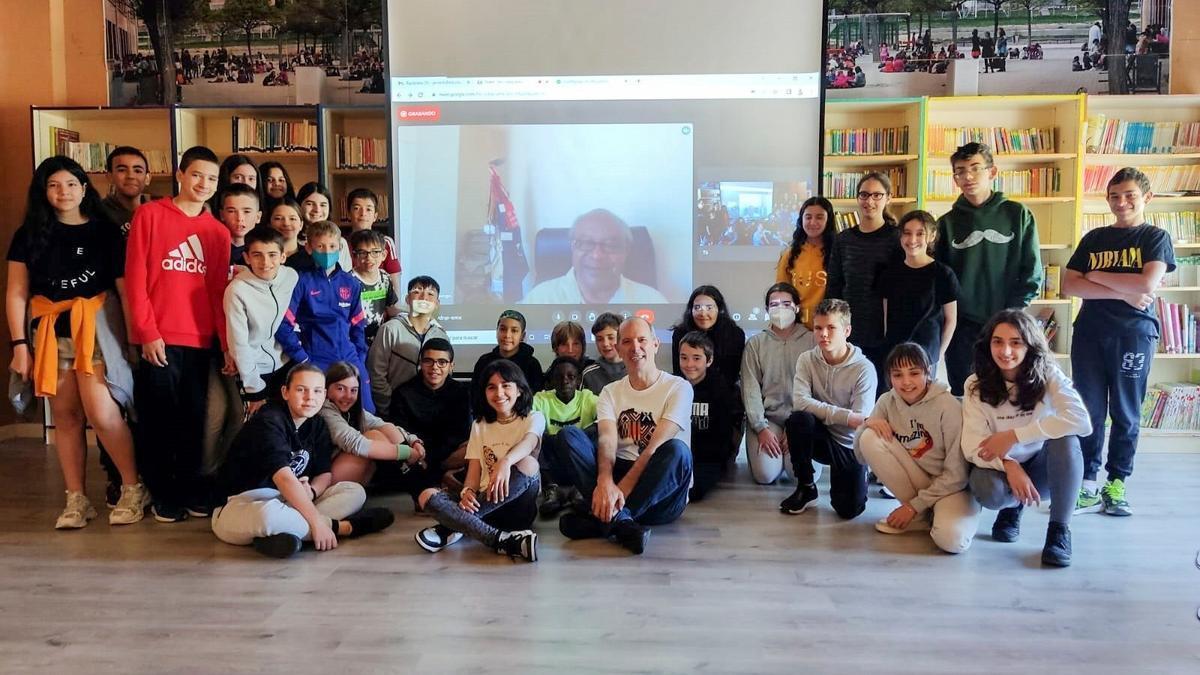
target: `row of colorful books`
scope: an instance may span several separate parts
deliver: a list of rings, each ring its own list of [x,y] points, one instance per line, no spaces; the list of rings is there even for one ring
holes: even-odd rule
[[[1161,154],[1196,152],[1200,147],[1200,122],[1142,122],[1112,119],[1102,114],[1089,117],[1087,123],[1086,148],[1089,153]]]
[[[335,169],[383,170],[387,168],[388,160],[387,143],[386,139],[343,136],[339,134],[335,138],[336,142]]]
[[[1200,241],[1200,212],[1187,211],[1185,212],[1145,212],[1145,219],[1148,224],[1167,230],[1175,243],[1188,243]],[[1094,229],[1113,224],[1113,216],[1108,213],[1084,213],[1081,224],[1084,233]]]
[[[1054,196],[1061,188],[1061,171],[1056,167],[1039,167],[1025,170],[1008,170],[998,171],[992,187],[998,191],[1002,191],[1010,197]],[[927,176],[927,189],[934,199],[953,199],[957,197],[958,190],[953,178],[952,170],[946,169],[929,169]]]
[[[1155,303],[1155,311],[1160,323],[1160,338],[1158,348],[1159,353],[1178,354],[1192,354],[1197,353],[1196,329],[1197,323],[1194,308],[1186,304],[1168,302],[1159,297]]]
[[[314,152],[318,149],[319,139],[317,123],[307,120],[292,120],[274,121],[234,116],[232,120],[232,144],[235,152]]]
[[[1168,193],[1177,194],[1200,193],[1200,165],[1146,166],[1135,167],[1147,175],[1154,193],[1161,196]],[[1090,195],[1104,196],[1108,182],[1121,167],[1106,165],[1093,165],[1084,167],[1084,192]]]
[[[830,199],[847,198],[857,198],[858,183],[867,173],[874,172],[882,173],[889,178],[893,186],[894,197],[906,197],[907,179],[907,172],[905,166],[873,169],[863,169],[859,171],[827,171],[822,174],[822,190],[821,194]]]
[[[909,145],[909,127],[884,128],[831,129],[825,132],[825,153],[831,155],[865,155],[888,154],[907,154]]]
[[[105,143],[73,142],[68,143],[66,155],[80,164],[87,173],[101,173],[107,171],[107,158],[110,152],[120,146],[115,144]],[[149,164],[148,171],[153,174],[167,174],[171,172],[171,165],[169,153],[165,151],[141,149]]]
[[[1141,427],[1146,428],[1191,431],[1200,430],[1200,385],[1180,382],[1154,384],[1147,392],[1141,408]]]
[[[927,140],[930,152],[934,154],[952,154],[959,146],[972,142],[984,143],[990,146],[994,154],[1027,154],[1056,152],[1056,128],[1025,128],[1011,129],[1000,127],[948,127],[934,126],[927,129]]]

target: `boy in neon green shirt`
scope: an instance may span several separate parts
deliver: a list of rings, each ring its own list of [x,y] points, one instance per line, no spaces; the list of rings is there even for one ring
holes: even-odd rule
[[[596,412],[598,397],[592,391],[580,387],[580,363],[571,357],[564,356],[555,358],[547,372],[550,389],[535,393],[533,400],[533,409],[542,412],[546,420],[546,428],[539,460],[544,475],[542,481],[543,489],[539,511],[543,517],[551,517],[561,511],[570,502],[570,490],[560,488],[560,484],[569,485],[566,472],[550,464],[547,459],[555,453],[545,453],[546,444],[556,442],[555,437],[563,426],[574,426],[595,435]]]

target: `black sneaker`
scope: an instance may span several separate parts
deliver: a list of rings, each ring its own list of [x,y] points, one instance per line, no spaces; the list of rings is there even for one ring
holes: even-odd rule
[[[814,484],[798,486],[792,495],[782,501],[779,506],[781,512],[785,514],[794,515],[802,513],[818,498],[818,490]]]
[[[554,484],[549,484],[544,487],[540,496],[539,511],[539,515],[543,518],[549,518],[554,516],[561,512],[567,505],[565,498],[566,496],[565,491]]]
[[[589,514],[571,511],[562,515],[559,521],[559,529],[562,534],[569,539],[575,540],[608,537],[608,528],[596,518]]]
[[[640,555],[644,552],[650,533],[650,529],[643,527],[631,519],[626,519],[613,524],[611,528],[611,535],[616,543],[636,555]]]
[[[351,525],[351,533],[346,537],[355,538],[382,531],[394,523],[394,515],[388,508],[376,507],[362,510],[356,514],[344,520]]]
[[[188,513],[184,508],[157,502],[152,504],[152,513],[155,520],[159,522],[168,523],[172,523],[181,522],[187,519]]]
[[[202,505],[187,506],[186,509],[188,516],[196,518],[210,518],[213,510],[212,506]]]
[[[1020,521],[1024,506],[1019,505],[1000,510],[992,527],[992,536],[994,541],[1009,543],[1017,541],[1020,533]]]
[[[518,557],[530,562],[537,562],[537,535],[533,531],[525,530],[512,532],[504,532],[500,534],[496,549],[497,553],[514,557]]]
[[[291,534],[282,533],[263,537],[256,537],[253,541],[253,546],[256,551],[266,556],[281,559],[288,558],[301,551],[302,543],[300,538]]]
[[[1066,567],[1070,565],[1072,552],[1070,531],[1067,525],[1055,522],[1050,522],[1047,532],[1041,560],[1044,565],[1059,567]]]
[[[106,487],[106,505],[110,510],[116,508],[121,496],[121,484],[108,481]]]

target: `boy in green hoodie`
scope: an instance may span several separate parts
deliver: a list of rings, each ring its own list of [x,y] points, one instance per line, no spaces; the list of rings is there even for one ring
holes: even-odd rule
[[[962,396],[964,382],[971,373],[974,344],[982,327],[993,314],[1005,308],[1025,308],[1037,295],[1043,281],[1037,227],[1032,213],[1020,203],[1008,200],[1003,193],[993,191],[992,186],[997,173],[990,147],[981,143],[969,143],[958,148],[950,157],[955,184],[963,191],[948,213],[939,218],[934,258],[948,265],[958,277],[960,286],[958,325],[945,357],[951,391],[957,396]]]

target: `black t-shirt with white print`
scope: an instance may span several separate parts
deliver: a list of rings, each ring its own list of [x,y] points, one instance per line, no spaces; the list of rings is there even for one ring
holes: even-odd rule
[[[218,484],[225,495],[230,496],[258,488],[274,488],[273,476],[280,468],[289,467],[297,478],[306,477],[311,479],[331,470],[333,446],[327,426],[319,415],[309,418],[297,429],[285,402],[269,402],[244,425],[235,438],[219,474]]]

